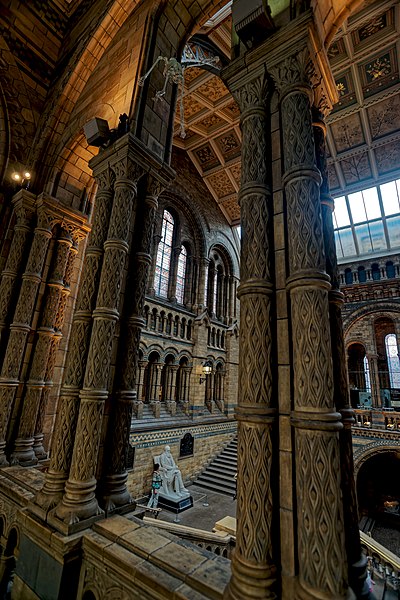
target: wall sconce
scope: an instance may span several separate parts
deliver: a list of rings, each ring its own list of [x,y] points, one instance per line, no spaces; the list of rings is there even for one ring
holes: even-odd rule
[[[204,376],[205,377],[200,376],[199,382],[200,384],[204,383],[209,375],[211,374],[212,370],[212,366],[209,362],[205,362],[202,368],[202,372]]]
[[[11,178],[14,183],[22,188],[28,189],[32,174],[31,174],[30,170],[24,168],[20,171],[13,171],[11,175]]]

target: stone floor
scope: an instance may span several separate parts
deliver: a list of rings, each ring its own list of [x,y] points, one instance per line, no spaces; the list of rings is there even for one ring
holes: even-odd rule
[[[164,509],[159,513],[158,519],[169,522],[177,522],[176,519],[179,518],[179,524],[208,531],[212,531],[216,522],[227,516],[236,517],[236,500],[232,500],[232,497],[213,492],[210,492],[194,484],[187,487],[193,498],[194,506],[182,512],[177,515],[174,513]],[[208,503],[208,507],[203,505]]]

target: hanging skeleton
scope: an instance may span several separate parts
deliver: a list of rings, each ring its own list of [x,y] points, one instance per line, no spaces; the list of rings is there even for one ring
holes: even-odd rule
[[[185,129],[183,100],[184,94],[184,77],[185,69],[192,67],[211,66],[215,66],[221,60],[216,56],[207,56],[202,49],[197,46],[187,44],[184,49],[181,63],[175,58],[170,58],[159,56],[149,70],[139,79],[138,84],[142,86],[153,70],[160,62],[164,62],[163,76],[166,78],[162,90],[157,91],[154,97],[154,101],[157,101],[165,95],[168,82],[171,82],[180,86],[179,107],[180,105],[180,134],[182,138],[186,137]]]

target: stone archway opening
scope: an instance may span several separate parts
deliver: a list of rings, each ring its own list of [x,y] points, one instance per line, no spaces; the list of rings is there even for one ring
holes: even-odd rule
[[[367,518],[369,524],[367,528],[373,538],[396,554],[400,554],[400,451],[390,450],[370,456],[360,467],[357,478],[357,495],[361,527]]]

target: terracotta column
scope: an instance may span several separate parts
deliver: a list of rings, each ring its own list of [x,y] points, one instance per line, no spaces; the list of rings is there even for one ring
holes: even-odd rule
[[[10,327],[10,332],[0,377],[0,466],[8,465],[5,453],[7,430],[10,416],[19,382],[20,371],[25,351],[27,338],[31,328],[31,323],[35,309],[37,293],[40,284],[49,242],[52,236],[52,230],[54,223],[54,218],[47,213],[45,207],[39,207],[38,212],[38,221],[35,229],[32,243],[17,302],[12,325]]]
[[[30,237],[32,233],[32,223],[34,212],[34,203],[35,197],[22,189],[13,199],[15,218],[14,232],[4,270],[1,275],[0,288],[0,336],[6,327],[15,299],[15,291],[17,278],[23,267],[24,260],[26,256]]]
[[[121,290],[124,286],[126,275],[126,265],[129,249],[131,229],[136,207],[136,185],[143,172],[142,168],[126,153],[129,145],[123,148],[124,154],[112,168],[115,173],[114,196],[106,240],[104,244],[104,255],[93,320],[83,386],[80,392],[80,403],[70,470],[68,480],[65,485],[65,492],[61,502],[55,509],[55,516],[69,525],[102,513],[95,496],[97,460],[103,421],[104,405],[109,393],[108,389],[113,345],[117,322],[120,317]]]
[[[349,393],[342,316],[341,311],[344,300],[343,295],[340,290],[332,214],[334,209],[334,203],[329,191],[329,183],[326,162],[326,149],[325,145],[326,127],[324,120],[324,115],[321,110],[314,109],[313,119],[316,156],[316,164],[320,171],[322,179],[320,190],[321,209],[326,263],[326,270],[331,280],[331,289],[328,294],[333,369],[335,374],[334,381],[334,401],[336,408],[342,414],[343,429],[339,432],[343,503],[345,507],[344,516],[345,537],[349,574],[349,583],[358,598],[369,598],[368,586],[365,581],[367,561],[361,550],[358,522],[359,522],[354,474],[353,451],[351,427],[354,422],[354,412],[351,406]],[[320,103],[323,107],[324,98],[320,97]]]
[[[11,459],[12,464],[20,464],[24,466],[30,466],[37,463],[37,459],[33,449],[35,426],[42,393],[45,382],[46,368],[53,337],[55,332],[55,322],[64,285],[63,280],[72,241],[71,236],[67,229],[62,229],[57,238],[47,283],[40,323],[37,333],[36,343],[32,351],[30,368],[28,378],[22,397],[22,410],[19,422],[17,437]]]
[[[148,361],[142,361],[139,361],[139,377],[137,389],[137,400],[138,402],[142,402],[143,391],[144,379],[145,374],[147,365],[148,365]]]
[[[44,380],[45,380],[41,396],[35,428],[33,449],[38,460],[43,460],[47,459],[47,454],[43,446],[44,433],[43,435],[45,413],[49,398],[53,387],[53,383],[52,379],[56,361],[57,353],[62,337],[61,330],[63,326],[67,301],[70,294],[70,287],[74,264],[78,251],[78,245],[79,239],[84,239],[86,233],[82,232],[75,232],[73,235],[73,244],[69,252],[67,263],[64,275],[62,292],[54,324],[54,333],[51,339],[51,343],[46,368]]]
[[[179,367],[179,365],[172,365],[170,366],[171,372],[171,391],[170,398],[172,401],[176,401],[177,397],[176,388],[176,384],[177,374]]]
[[[70,338],[53,437],[50,464],[45,477],[45,483],[35,500],[36,504],[46,512],[61,500],[69,472],[76,430],[79,407],[79,392],[82,386],[90,337],[92,313],[95,306],[104,251],[103,246],[106,236],[110,217],[113,194],[114,174],[106,164],[94,174],[98,184],[98,190],[96,196],[96,204],[91,232],[85,254],[83,269],[71,329]]]
[[[276,598],[275,586],[276,576],[275,556],[277,549],[272,530],[272,522],[274,510],[271,481],[273,464],[273,429],[276,422],[276,412],[272,381],[272,340],[271,313],[273,290],[271,267],[272,192],[268,161],[268,148],[270,144],[269,91],[263,65],[251,73],[249,65],[246,70],[236,68],[231,77],[227,74],[228,85],[239,105],[241,113],[242,145],[242,170],[239,200],[241,211],[241,252],[239,297],[241,306],[241,313],[238,404],[236,411],[238,423],[238,487],[237,510],[237,545],[232,561],[232,578],[225,592],[225,598],[230,600],[265,599]]]
[[[135,233],[136,244],[129,269],[131,276],[131,281],[126,293],[125,316],[119,353],[120,357],[117,362],[120,366],[117,372],[117,391],[115,401],[113,402],[105,454],[105,468],[101,484],[103,503],[107,511],[133,501],[126,487],[127,475],[125,460],[131,426],[133,401],[136,397],[136,378],[138,369],[139,347],[141,333],[144,326],[143,312],[147,283],[151,262],[151,256],[154,222],[158,204],[158,198],[163,186],[158,179],[150,177],[147,184],[147,188],[144,199],[139,197]],[[140,379],[143,386],[143,374]],[[144,365],[142,360],[140,366]]]
[[[328,295],[330,288],[329,278],[325,271],[326,262],[324,248],[320,201],[321,176],[316,164],[311,112],[312,90],[309,75],[313,68],[308,48],[300,46],[296,52],[270,69],[280,94],[284,164],[283,182],[286,197],[289,250],[289,276],[286,287],[290,295],[292,332],[294,409],[290,419],[295,431],[295,443],[299,581],[297,598],[307,600],[326,598],[346,598],[347,572],[345,561],[344,525],[341,489],[339,432],[343,427],[340,414],[335,409],[333,394],[333,378]]]
[[[209,263],[209,259],[203,256],[199,261],[199,282],[197,295],[196,302],[199,312],[202,312],[207,305],[207,298],[205,298],[206,282],[207,282]]]

